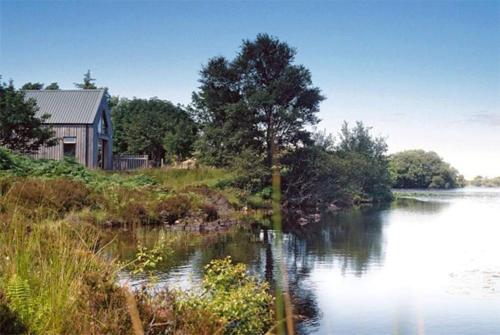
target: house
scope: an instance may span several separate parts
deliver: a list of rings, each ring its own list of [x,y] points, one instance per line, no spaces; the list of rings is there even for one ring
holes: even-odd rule
[[[90,168],[112,169],[112,147],[113,133],[107,96],[104,89],[85,89],[81,90],[25,90],[25,99],[34,99],[39,109],[37,113],[38,117],[44,114],[50,114],[50,118],[46,122],[55,132],[55,136],[59,139],[59,143],[52,147],[43,147],[35,154],[35,158],[53,159],[59,160],[66,156],[72,157],[78,162]]]

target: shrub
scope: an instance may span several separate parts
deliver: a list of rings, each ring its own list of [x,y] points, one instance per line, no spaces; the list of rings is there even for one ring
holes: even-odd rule
[[[248,334],[264,334],[270,327],[273,321],[273,312],[272,307],[273,299],[269,292],[268,284],[261,282],[254,277],[249,275],[245,264],[233,264],[230,257],[219,260],[214,260],[207,265],[203,283],[203,291],[202,295],[194,294],[189,294],[182,296],[176,302],[176,311],[179,315],[179,319],[183,320],[184,315],[189,315],[207,313],[211,314],[216,318],[224,322],[223,334],[239,335]]]
[[[394,188],[418,188],[445,189],[456,188],[465,186],[464,178],[456,169],[442,159],[439,155],[432,151],[428,152],[421,150],[408,150],[391,155],[389,165]]]
[[[249,149],[245,149],[237,156],[232,159],[231,167],[236,177],[233,178],[232,185],[239,188],[252,192],[256,192],[262,190],[265,186],[270,184],[271,170],[266,165],[264,156],[253,150]]]
[[[98,191],[94,191],[92,195],[93,202],[99,210],[94,211],[94,223],[112,222],[114,224],[141,223],[146,224],[159,220],[149,213],[151,213],[150,207],[151,197],[147,189],[140,188],[134,189],[119,185],[112,185]]]
[[[126,218],[128,222],[133,223],[145,223],[149,220],[148,212],[144,204],[140,202],[136,201],[137,202],[132,202],[128,205]]]
[[[247,199],[247,201],[249,208],[255,209],[259,209],[266,208],[270,207],[270,202],[265,200],[258,194],[256,194],[249,196]]]
[[[205,220],[209,222],[218,219],[218,213],[217,209],[214,205],[207,203],[205,203],[201,205],[201,209],[204,214],[205,218]]]
[[[89,191],[87,187],[82,182],[66,179],[53,179],[49,180],[33,179],[27,179],[14,182],[4,197],[3,201],[24,210],[25,214],[30,217],[54,215],[59,216],[73,210],[81,209],[90,204]]]
[[[0,147],[0,170],[8,170],[14,168],[15,164],[13,160],[13,156],[9,150],[5,149]]]
[[[78,325],[78,333],[83,334],[130,334],[131,322],[127,308],[125,293],[126,288],[119,287],[115,282],[112,275],[108,272],[90,271],[82,275],[83,283],[81,293],[82,298],[78,302],[78,308],[89,313],[90,320],[86,320]]]
[[[172,224],[177,220],[186,216],[192,207],[192,203],[189,197],[181,194],[182,195],[176,195],[169,198],[160,202],[157,206],[157,210],[159,213],[161,221],[165,223]]]
[[[153,335],[176,334],[188,334],[205,335],[220,334],[226,325],[225,321],[215,316],[208,310],[201,308],[185,308],[181,312],[174,307],[181,303],[183,297],[177,292],[164,289],[153,294],[144,288],[135,293],[135,297],[138,309],[143,326],[147,333]]]

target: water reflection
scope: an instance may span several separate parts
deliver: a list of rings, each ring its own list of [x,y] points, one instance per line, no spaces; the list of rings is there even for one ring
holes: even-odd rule
[[[369,266],[375,266],[381,262],[382,256],[382,226],[383,218],[389,205],[377,207],[370,207],[333,214],[325,214],[319,224],[307,226],[303,229],[291,231],[291,238],[297,243],[303,244],[299,250],[309,258],[308,263],[328,264],[339,267],[343,273],[348,272],[361,276]]]
[[[447,198],[426,197],[418,194],[417,198],[399,198],[395,200],[391,203],[391,209],[399,211],[421,215],[434,215],[438,213],[443,210],[451,204],[447,201],[444,200]]]
[[[500,211],[500,192],[475,192],[476,196],[462,192],[421,192],[413,198],[401,198],[391,204],[379,207],[371,207],[325,215],[319,223],[297,228],[291,225],[286,226],[283,238],[282,250],[295,312],[304,318],[297,326],[299,334],[416,334],[420,332],[431,334],[500,334],[500,296],[491,292],[500,291],[500,245],[498,241],[500,226],[495,219]],[[216,234],[199,238],[192,235],[183,235],[173,253],[159,267],[157,274],[161,284],[185,287],[196,285],[200,278],[204,267],[210,260],[230,255],[235,261],[247,263],[250,270],[274,284],[277,272],[275,233],[267,229],[236,229],[226,234]],[[160,228],[142,228],[118,234],[112,254],[122,259],[132,259],[137,244],[150,246],[167,233]],[[478,288],[483,291],[487,284],[488,299],[472,296]]]

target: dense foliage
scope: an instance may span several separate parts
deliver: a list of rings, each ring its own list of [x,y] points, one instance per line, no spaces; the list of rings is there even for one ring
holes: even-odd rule
[[[245,40],[237,56],[232,61],[222,57],[213,57],[201,71],[201,85],[199,91],[193,94],[193,103],[194,113],[201,127],[201,136],[197,144],[200,159],[209,165],[222,166],[230,166],[234,157],[238,156],[243,149],[251,150],[258,156],[263,156],[266,166],[270,169],[272,151],[285,149],[308,141],[309,133],[304,129],[308,125],[315,125],[318,121],[316,114],[319,110],[319,104],[323,99],[318,88],[312,86],[311,73],[303,66],[294,64],[296,51],[285,43],[265,34],[261,34],[253,41]]]
[[[427,152],[423,150],[409,150],[397,153],[390,156],[389,166],[394,188],[418,188],[425,189],[429,188],[438,189],[449,189],[463,187],[465,183],[463,176],[454,168],[447,163],[434,152]]]
[[[37,160],[14,154],[8,150],[4,149],[0,147],[0,176],[3,174],[25,177],[29,176],[34,177],[68,177],[86,182],[90,182],[92,178],[96,176],[95,174],[73,160],[66,158],[62,161],[48,160]]]
[[[331,136],[327,137],[315,134],[315,144],[300,148],[286,153],[283,159],[283,193],[289,205],[310,206],[333,203],[342,206],[348,206],[362,202],[375,202],[390,199],[390,179],[388,171],[388,161],[386,155],[387,147],[383,138],[375,138],[370,135],[369,129],[359,122],[352,129],[345,122],[339,135],[339,141],[336,145]]]
[[[360,123],[351,129],[345,123],[339,135],[338,143],[334,143],[332,137],[312,132],[308,129],[319,121],[316,115],[323,97],[318,88],[313,86],[310,71],[303,66],[295,64],[296,50],[285,43],[266,34],[258,34],[255,40],[245,40],[235,58],[230,60],[223,57],[212,58],[202,70],[199,90],[193,94],[193,102],[188,111],[167,101],[158,99],[127,99],[111,98],[115,153],[147,154],[151,160],[181,161],[195,155],[201,163],[211,166],[229,168],[234,176],[226,186],[255,194],[256,203],[270,198],[271,170],[280,171],[283,177],[282,190],[284,206],[316,207],[323,204],[337,203],[346,206],[363,202],[380,201],[390,197],[385,140],[371,136],[367,127]],[[39,175],[70,176],[92,184],[101,184],[99,175],[77,167],[75,163],[67,160],[61,163],[42,161],[36,163],[14,157],[10,169],[18,175]],[[93,89],[95,80],[88,70],[79,88]],[[26,87],[41,89],[44,84],[27,82]],[[0,152],[4,160],[12,159],[4,153]],[[124,181],[114,178],[120,185]],[[137,206],[137,212],[145,212]]]
[[[114,149],[115,153],[148,154],[150,159],[157,161],[163,158],[178,160],[183,160],[191,155],[197,132],[197,126],[186,111],[179,106],[174,105],[168,101],[154,98],[150,99],[120,99],[112,109],[112,117],[114,129]]]
[[[57,82],[53,82],[46,86],[42,83],[36,82],[37,83],[28,82],[23,85],[21,89],[24,90],[43,90],[41,89],[50,90],[56,90],[60,89],[58,84]]]
[[[37,108],[35,101],[31,100],[25,101],[23,91],[15,89],[11,81],[8,85],[4,83],[0,83],[0,145],[18,152],[25,153],[34,153],[42,146],[53,146],[58,142],[54,137],[54,133],[52,129],[43,124],[51,115],[46,114],[39,117],[36,116]]]
[[[478,187],[500,187],[500,176],[491,178],[480,176],[475,176],[469,183],[470,185]]]
[[[200,137],[196,143],[198,158],[207,165],[228,166],[239,172],[236,186],[258,191],[270,184],[272,166],[279,167],[283,176],[282,193],[285,207],[313,207],[334,202],[347,206],[360,202],[379,201],[390,198],[390,183],[386,154],[387,147],[383,139],[371,137],[367,127],[360,123],[350,130],[346,123],[341,130],[339,144],[333,145],[332,137],[315,135],[306,128],[318,122],[316,114],[323,99],[319,89],[313,86],[310,72],[303,66],[294,64],[296,51],[285,43],[262,33],[253,41],[245,40],[236,58],[231,60],[221,57],[212,58],[201,71],[200,90],[193,94],[193,113],[200,125]]]
[[[182,299],[176,303],[177,311],[181,314],[198,310],[207,311],[217,320],[221,320],[223,327],[221,334],[234,335],[244,335],[263,334],[270,329],[273,321],[272,305],[273,299],[269,292],[269,287],[267,283],[261,282],[256,278],[249,275],[244,264],[233,264],[229,257],[221,260],[214,260],[207,266],[203,282],[203,292],[199,294],[184,295]]]

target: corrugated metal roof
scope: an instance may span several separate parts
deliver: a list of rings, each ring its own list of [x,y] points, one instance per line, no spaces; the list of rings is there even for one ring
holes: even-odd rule
[[[47,123],[68,124],[92,124],[94,121],[105,92],[104,89],[87,89],[83,90],[25,90],[25,99],[34,98],[39,108],[37,115],[39,117],[44,114],[50,114],[51,116]]]

